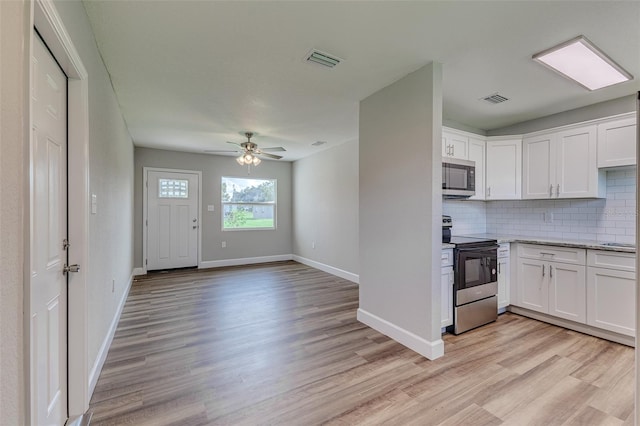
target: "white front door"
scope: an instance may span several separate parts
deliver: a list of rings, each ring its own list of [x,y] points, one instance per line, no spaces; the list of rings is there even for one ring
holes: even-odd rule
[[[31,243],[30,315],[31,357],[30,361],[31,381],[31,423],[39,425],[64,425],[67,418],[67,282],[63,270],[67,257],[63,242],[67,236],[67,79],[39,37],[34,33],[33,42],[31,97],[32,116],[31,179]]]
[[[195,173],[158,171],[147,171],[147,270],[167,269],[198,266],[199,190],[199,175]]]

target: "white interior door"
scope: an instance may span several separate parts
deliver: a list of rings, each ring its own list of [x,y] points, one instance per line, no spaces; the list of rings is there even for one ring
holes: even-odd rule
[[[198,262],[199,191],[199,177],[197,173],[191,173],[160,171],[147,171],[147,270],[167,269],[197,266]]]
[[[66,262],[66,253],[62,243],[67,236],[67,79],[39,37],[34,34],[33,41],[31,96],[32,117],[31,184],[31,248],[30,313],[31,357],[30,361],[31,379],[31,423],[39,425],[64,425],[67,417],[67,286],[63,268]]]

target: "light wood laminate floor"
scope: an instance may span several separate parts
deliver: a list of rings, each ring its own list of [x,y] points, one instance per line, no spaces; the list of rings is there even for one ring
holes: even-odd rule
[[[352,283],[294,262],[282,262],[262,265],[148,275],[134,282],[91,402],[92,425],[203,425],[207,424],[238,425],[390,424],[395,425],[633,425],[634,351],[630,348],[508,313],[500,316],[497,322],[459,336],[445,335],[445,356],[432,362],[357,321],[358,287]]]

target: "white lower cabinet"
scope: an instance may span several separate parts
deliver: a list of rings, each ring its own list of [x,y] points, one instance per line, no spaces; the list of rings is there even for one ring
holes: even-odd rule
[[[559,263],[549,263],[549,314],[558,317],[581,323],[586,323],[586,297],[585,266]]]
[[[585,249],[552,248],[544,246],[523,245],[519,251],[518,263],[518,298],[517,305],[524,308],[581,323],[586,323]],[[554,261],[556,259],[565,259],[567,263]]]
[[[510,303],[510,243],[504,243],[499,245],[497,262],[498,270],[498,309],[506,308]]]
[[[588,257],[587,280],[587,324],[592,326],[597,327],[629,336],[635,336],[635,299],[636,275],[635,271],[630,271],[631,268],[635,269],[635,255],[619,253],[616,257],[608,252],[590,251]],[[599,267],[603,265],[608,267]]]
[[[453,324],[453,291],[454,277],[453,266],[442,267],[441,282],[441,327],[443,328]]]

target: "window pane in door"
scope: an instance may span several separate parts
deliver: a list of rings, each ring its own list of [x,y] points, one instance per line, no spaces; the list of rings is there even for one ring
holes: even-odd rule
[[[176,179],[164,179],[160,178],[158,188],[159,188],[158,195],[159,198],[188,198],[188,180]]]

